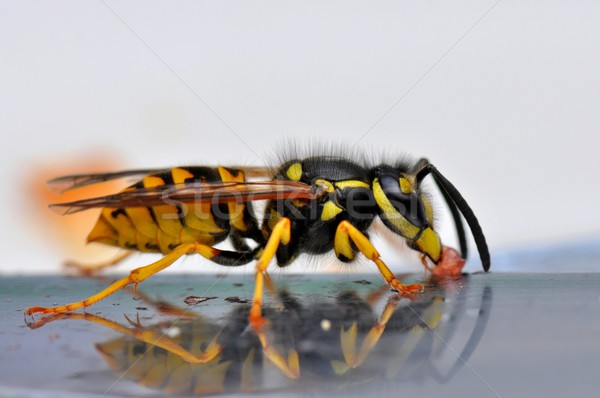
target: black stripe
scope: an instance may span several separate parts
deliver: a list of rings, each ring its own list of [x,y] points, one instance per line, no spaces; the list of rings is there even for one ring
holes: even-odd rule
[[[128,218],[129,218],[124,208],[119,208],[114,210],[110,213],[112,218],[117,219],[119,215],[123,215]]]
[[[194,166],[190,167],[182,168],[182,169],[187,171],[193,175],[193,180],[189,178],[185,180],[186,183],[191,182],[199,182],[203,181],[210,182],[218,182],[222,181],[219,173],[216,168],[200,166]]]

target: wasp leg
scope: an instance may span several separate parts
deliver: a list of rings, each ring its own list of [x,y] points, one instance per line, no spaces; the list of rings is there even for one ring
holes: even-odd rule
[[[104,326],[122,334],[130,336],[138,340],[164,349],[180,357],[184,360],[191,363],[206,363],[211,361],[221,353],[223,347],[217,342],[218,335],[213,338],[203,352],[197,355],[184,348],[167,335],[163,333],[143,328],[141,325],[136,325],[132,328],[128,328],[114,321],[89,313],[68,313],[64,314],[58,314],[51,318],[41,321],[34,326],[39,327],[48,322],[61,319],[68,319],[83,320]]]
[[[120,255],[113,259],[108,261],[95,264],[87,264],[78,262],[73,260],[69,260],[65,261],[64,266],[68,268],[74,268],[83,275],[92,275],[101,270],[118,264],[128,257],[133,253],[131,250]]]
[[[255,289],[249,317],[249,321],[255,329],[260,329],[263,325],[265,320],[262,316],[263,293],[265,280],[266,269],[277,251],[280,244],[285,245],[289,243],[290,237],[290,229],[291,223],[289,219],[284,217],[279,220],[273,229],[256,265],[255,284]]]
[[[344,369],[355,368],[361,365],[379,341],[384,331],[386,326],[394,312],[397,306],[397,300],[392,300],[388,302],[376,324],[372,327],[367,335],[364,339],[358,353],[356,353],[358,326],[355,321],[348,330],[344,330],[342,325],[340,332],[340,341],[342,350],[346,364],[342,367],[332,364],[339,371],[344,372]]]
[[[423,292],[423,284],[416,284],[406,285],[401,283],[394,275],[384,262],[380,259],[380,255],[366,236],[348,221],[345,220],[340,222],[336,232],[334,244],[336,255],[347,259],[354,259],[354,250],[350,243],[350,239],[361,253],[376,264],[382,276],[389,285],[400,294],[410,294]]]
[[[132,270],[129,276],[118,280],[102,291],[81,301],[71,303],[66,305],[53,307],[30,307],[26,309],[25,314],[32,315],[36,313],[47,314],[53,314],[70,312],[80,308],[85,308],[105,298],[128,285],[133,284],[136,291],[138,284],[169,266],[185,254],[197,253],[208,259],[220,264],[231,265],[239,265],[252,260],[253,256],[252,252],[232,252],[220,250],[200,243],[189,243],[177,246],[173,251],[157,261],[149,265]]]
[[[256,265],[255,288],[252,305],[250,310],[249,321],[261,343],[264,355],[278,368],[288,377],[295,379],[300,376],[300,370],[298,354],[294,348],[289,350],[287,359],[274,347],[270,344],[269,339],[265,331],[266,320],[262,315],[263,293],[265,283],[270,290],[274,289],[266,271],[269,264],[273,258],[280,244],[286,245],[290,242],[291,224],[289,218],[280,218],[274,227]]]
[[[418,314],[421,323],[413,326],[406,332],[406,336],[402,342],[396,355],[391,359],[386,367],[385,379],[394,379],[403,369],[407,369],[406,364],[410,357],[422,341],[423,337],[430,331],[436,335],[438,339],[433,341],[442,345],[445,344],[443,339],[439,336],[439,332],[432,332],[437,329],[441,322],[443,314],[444,297],[435,297],[429,306],[422,312]],[[433,359],[433,352],[430,358]]]

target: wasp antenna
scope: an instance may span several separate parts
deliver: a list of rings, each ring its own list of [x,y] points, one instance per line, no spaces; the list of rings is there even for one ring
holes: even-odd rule
[[[455,222],[462,252],[464,257],[466,257],[466,240],[463,226],[456,208],[458,208],[464,217],[472,232],[475,240],[482,263],[483,268],[486,272],[489,270],[491,262],[487,243],[481,227],[474,213],[464,198],[449,180],[444,177],[434,165],[428,163],[416,174],[417,187],[428,174],[432,174],[445,199],[448,204]]]

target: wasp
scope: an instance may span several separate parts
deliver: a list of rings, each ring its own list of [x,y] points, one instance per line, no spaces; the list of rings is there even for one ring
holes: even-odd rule
[[[169,266],[184,255],[198,254],[215,263],[226,266],[239,266],[256,260],[255,286],[249,320],[255,330],[261,330],[265,321],[262,315],[264,285],[271,283],[266,269],[275,256],[278,267],[285,267],[303,253],[318,255],[333,251],[341,262],[352,262],[360,252],[375,264],[387,284],[401,295],[417,294],[423,290],[423,284],[404,284],[393,275],[368,237],[368,230],[377,217],[392,231],[405,239],[408,246],[422,254],[423,263],[431,262],[443,270],[451,263],[464,264],[456,259],[454,249],[443,246],[434,226],[435,217],[430,197],[421,184],[431,174],[448,205],[456,225],[462,257],[467,257],[467,246],[461,213],[471,230],[485,271],[490,268],[490,258],[484,234],[472,210],[458,190],[426,158],[413,163],[406,160],[373,164],[355,155],[315,154],[309,156],[291,156],[275,168],[213,167],[177,167],[169,169],[135,170],[99,174],[71,175],[49,181],[50,186],[58,190],[74,189],[96,183],[126,177],[139,177],[139,181],[119,193],[50,206],[65,215],[92,208],[101,208],[100,217],[87,238],[88,242],[97,242],[134,251],[163,253],[163,257],[154,263],[132,270],[129,275],[115,282],[100,292],[81,301],[53,307],[29,307],[25,315],[65,313],[90,306],[132,283],[136,289],[138,284]],[[253,204],[266,199],[264,214],[259,218]],[[226,240],[230,241],[234,250],[218,249],[215,245]]]

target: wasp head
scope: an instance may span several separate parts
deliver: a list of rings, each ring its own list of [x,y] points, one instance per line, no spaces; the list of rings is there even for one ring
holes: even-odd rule
[[[409,247],[426,254],[431,260],[437,264],[441,257],[442,247],[439,236],[433,229],[433,213],[431,205],[428,199],[417,187],[413,177],[390,167],[377,167],[373,178],[372,187],[374,195],[378,208],[380,218],[388,228],[407,239]]]

